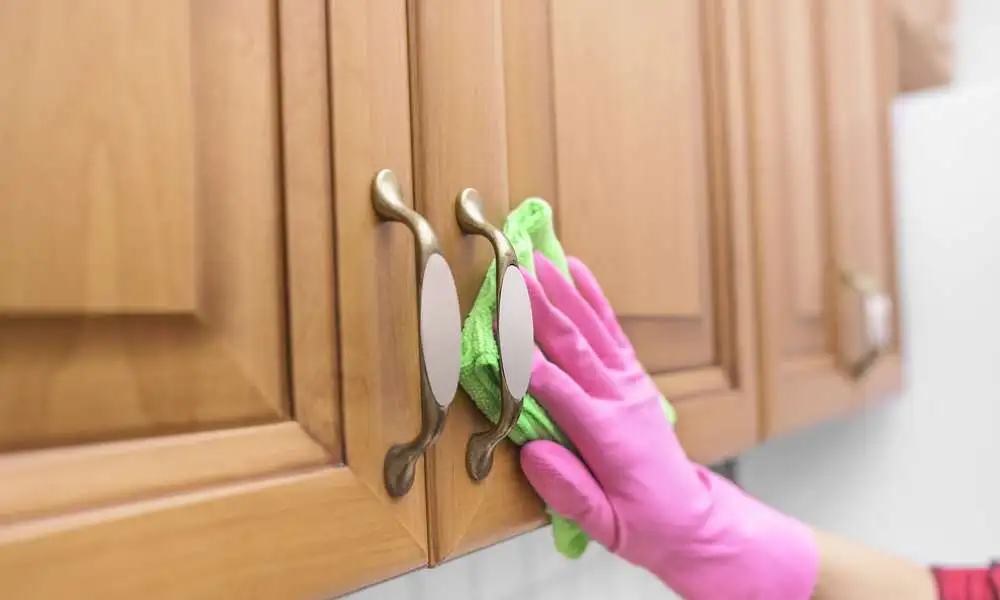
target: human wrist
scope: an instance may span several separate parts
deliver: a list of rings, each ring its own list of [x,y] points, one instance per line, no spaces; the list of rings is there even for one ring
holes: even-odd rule
[[[924,566],[903,558],[874,550],[817,530],[815,534],[820,552],[820,564],[814,600],[883,600],[887,598],[904,598],[908,600],[937,600],[939,596],[931,570]]]

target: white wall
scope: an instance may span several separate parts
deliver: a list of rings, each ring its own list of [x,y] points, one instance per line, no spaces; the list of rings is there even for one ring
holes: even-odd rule
[[[1000,83],[1000,3],[995,0],[957,0],[956,44],[955,87],[962,88],[985,83]]]
[[[747,490],[806,522],[868,544],[926,561],[983,563],[1000,555],[1000,484],[993,461],[1000,452],[1000,112],[1000,3],[995,0],[962,0],[958,12],[955,85],[951,89],[901,98],[896,109],[896,155],[901,292],[907,351],[905,363],[906,390],[898,397],[859,416],[769,443],[741,458],[740,481]]]
[[[1000,449],[1000,167],[1000,3],[995,0],[962,0],[959,12],[956,89],[902,100],[898,115],[898,223],[905,333],[908,345],[905,393],[862,415],[769,443],[741,458],[740,480],[749,491],[809,523],[872,545],[922,560],[983,562],[1000,554],[1000,520],[995,515],[1000,499],[995,459]],[[674,598],[654,578],[595,547],[579,561],[566,561],[553,550],[548,530],[541,530],[434,569],[414,573],[351,595],[350,600],[603,600],[609,598],[648,600]]]

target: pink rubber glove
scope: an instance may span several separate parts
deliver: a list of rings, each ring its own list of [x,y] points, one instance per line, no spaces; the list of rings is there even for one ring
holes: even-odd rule
[[[536,351],[529,390],[574,444],[586,465],[571,450],[550,441],[528,443],[521,452],[521,465],[528,479],[549,506],[563,516],[576,521],[586,533],[613,552],[657,575],[664,583],[688,600],[718,599],[807,600],[812,594],[818,571],[818,551],[812,532],[804,525],[777,512],[743,493],[735,485],[688,460],[659,404],[660,393],[639,362],[593,275],[581,262],[570,258],[570,269],[576,288],[549,261],[537,253],[535,259],[538,280],[525,271],[532,305],[536,341],[542,352]]]

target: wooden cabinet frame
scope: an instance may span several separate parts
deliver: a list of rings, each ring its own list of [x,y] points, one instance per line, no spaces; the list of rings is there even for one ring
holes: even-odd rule
[[[463,311],[468,311],[493,253],[483,239],[463,237],[454,218],[454,199],[464,187],[476,187],[484,199],[486,216],[497,226],[525,196],[543,196],[560,211],[552,81],[550,3],[533,0],[473,0],[457,3],[446,0],[422,0],[410,3],[410,34],[416,204],[438,233],[457,278]],[[655,374],[656,382],[678,409],[680,438],[693,458],[707,464],[751,447],[757,440],[757,404],[750,217],[745,166],[746,148],[742,99],[740,17],[739,3],[714,0],[694,5],[697,42],[691,44],[693,70],[701,73],[697,90],[706,103],[700,110],[704,135],[699,140],[698,160],[706,164],[706,179],[698,184],[706,192],[710,240],[712,302],[706,313],[713,329],[700,367]],[[488,428],[485,420],[461,391],[452,407],[443,435],[431,452],[428,475],[431,564],[453,558],[547,523],[541,504],[520,473],[516,448],[507,443],[500,446],[492,472],[481,484],[470,481],[463,466],[468,435]],[[653,334],[636,343],[659,349]],[[653,331],[640,328],[634,336]]]
[[[763,0],[747,4],[744,28],[747,41],[746,66],[751,178],[755,219],[762,404],[762,440],[845,414],[898,387],[900,376],[899,343],[895,344],[858,383],[851,378],[849,364],[865,351],[859,339],[863,328],[857,295],[843,284],[840,269],[858,270],[876,278],[897,304],[889,110],[893,92],[890,24],[885,2],[825,0]],[[893,329],[898,332],[898,305],[893,318]]]
[[[421,469],[413,489],[403,500],[389,500],[382,481],[382,461],[389,445],[409,438],[419,428],[416,317],[411,239],[405,229],[379,225],[370,208],[370,179],[379,168],[393,168],[409,188],[410,154],[405,4],[402,0],[327,3],[323,0],[277,0],[272,4],[279,27],[274,39],[283,138],[272,142],[282,148],[289,356],[288,386],[294,416],[273,424],[13,454],[0,458],[0,571],[5,593],[18,598],[96,597],[107,598],[319,597],[335,595],[427,564],[425,487]]]

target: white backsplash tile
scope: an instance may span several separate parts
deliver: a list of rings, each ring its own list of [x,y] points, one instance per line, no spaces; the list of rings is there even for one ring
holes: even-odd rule
[[[649,600],[674,600],[678,599],[652,575],[610,554],[594,542],[580,560],[569,560],[560,555],[553,546],[550,529],[546,528],[513,539],[434,568],[421,570],[346,596],[350,600],[604,600],[608,599]]]

